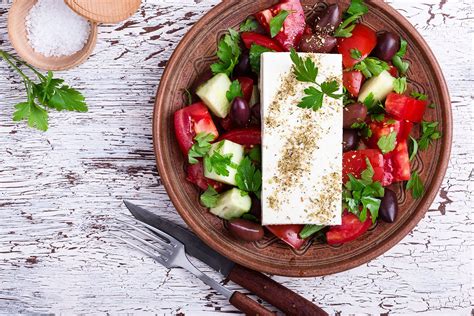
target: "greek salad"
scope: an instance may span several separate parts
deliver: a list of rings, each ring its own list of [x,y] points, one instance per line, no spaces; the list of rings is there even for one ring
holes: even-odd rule
[[[392,185],[401,182],[414,199],[423,197],[424,188],[421,178],[411,165],[420,150],[425,150],[441,136],[437,122],[423,121],[424,113],[436,105],[428,103],[428,96],[413,89],[407,76],[411,64],[405,58],[409,44],[398,34],[383,30],[375,30],[359,21],[369,10],[363,0],[353,0],[346,9],[337,4],[325,5],[314,14],[306,16],[300,0],[283,0],[268,9],[251,15],[236,29],[230,29],[219,41],[217,48],[217,61],[210,66],[210,75],[198,84],[196,89],[184,91],[189,104],[174,113],[174,125],[177,142],[186,159],[187,180],[201,189],[200,202],[213,214],[223,219],[225,228],[237,239],[250,242],[262,239],[267,231],[298,250],[311,238],[333,246],[347,243],[361,236],[380,220],[391,224],[397,220],[398,202]],[[268,185],[283,192],[293,185],[297,193],[304,192],[314,181],[312,175],[329,157],[333,157],[336,162],[330,175],[310,192],[321,194],[315,207],[332,209],[304,209],[313,219],[292,221],[292,213],[298,213],[295,208],[281,207],[306,203],[315,197],[302,195],[301,200],[289,202],[264,190]],[[301,124],[299,132],[284,136],[288,146],[280,150],[281,160],[272,161],[271,156],[278,147],[269,143],[271,132],[287,130]],[[317,135],[324,134],[324,122],[332,122],[334,128],[325,148],[312,133],[320,128]],[[286,216],[288,223],[280,216],[277,225],[266,225],[274,218],[263,214],[262,205]],[[288,77],[272,79],[272,70],[288,67]],[[298,115],[293,118],[274,116],[277,111]],[[313,153],[333,152],[320,161]],[[281,83],[271,91],[267,80]],[[421,135],[415,139],[412,132],[416,127]],[[262,167],[271,163],[275,166],[269,171]],[[296,100],[285,102],[288,93]],[[299,185],[295,177],[305,179]],[[326,217],[312,216],[324,213]]]

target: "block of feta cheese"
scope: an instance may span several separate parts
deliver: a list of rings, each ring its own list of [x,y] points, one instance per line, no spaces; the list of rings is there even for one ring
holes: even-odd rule
[[[260,81],[261,95],[262,133],[262,220],[262,225],[301,224],[334,225],[341,224],[342,190],[343,100],[325,96],[322,107],[316,111],[296,106],[306,94],[303,90],[316,85],[298,81],[293,72],[293,64],[289,53],[272,53],[261,54],[261,77]],[[342,94],[342,55],[301,53],[298,55],[304,59],[311,58],[319,69],[317,83],[335,80],[339,83],[340,90],[336,94]]]

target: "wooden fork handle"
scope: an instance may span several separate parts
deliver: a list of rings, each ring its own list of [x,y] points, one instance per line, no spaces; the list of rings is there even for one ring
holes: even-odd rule
[[[277,315],[252,299],[241,293],[236,291],[231,297],[229,301],[233,306],[237,308],[246,315],[259,316],[273,316]]]
[[[308,300],[273,280],[269,277],[261,273],[236,264],[228,276],[228,278],[279,309],[287,315],[304,316],[327,316],[328,314],[323,310]]]

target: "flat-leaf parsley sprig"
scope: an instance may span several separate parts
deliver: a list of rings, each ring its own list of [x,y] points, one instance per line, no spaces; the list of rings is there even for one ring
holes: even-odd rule
[[[326,81],[320,84],[318,84],[316,80],[319,70],[312,59],[308,57],[304,59],[298,55],[296,51],[292,47],[290,54],[291,59],[293,63],[293,71],[298,81],[310,83],[314,84],[316,86],[311,86],[304,90],[306,95],[298,105],[298,107],[309,109],[313,109],[315,111],[319,110],[322,106],[325,94],[329,97],[336,99],[343,97],[343,94],[336,94],[340,87],[339,83],[335,80]]]
[[[48,130],[48,109],[54,109],[58,111],[67,110],[65,111],[87,112],[88,110],[84,96],[78,91],[64,84],[64,79],[53,78],[53,72],[49,71],[46,76],[42,74],[29,64],[10,54],[0,49],[0,59],[2,59],[14,70],[21,76],[27,93],[27,100],[19,103],[15,105],[16,110],[13,115],[13,121],[27,120],[29,126],[44,131]],[[20,68],[24,66],[31,70],[39,80],[39,82],[33,80]]]

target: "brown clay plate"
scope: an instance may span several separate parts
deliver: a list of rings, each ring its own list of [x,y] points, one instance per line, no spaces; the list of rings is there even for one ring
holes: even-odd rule
[[[451,105],[446,84],[439,66],[430,48],[411,24],[391,7],[381,1],[367,1],[371,11],[363,18],[363,23],[377,30],[387,30],[395,32],[408,41],[408,53],[406,58],[412,64],[408,73],[410,87],[429,95],[436,108],[428,110],[424,120],[439,120],[443,138],[432,145],[427,151],[421,152],[412,163],[412,167],[420,173],[426,188],[426,192],[422,199],[414,200],[403,189],[402,184],[397,184],[392,187],[397,193],[400,211],[396,222],[392,224],[379,222],[377,226],[355,241],[336,247],[315,243],[309,244],[297,251],[270,236],[256,243],[240,242],[231,237],[225,229],[221,220],[200,206],[198,189],[186,181],[184,172],[185,160],[178,147],[173,128],[173,112],[185,106],[183,90],[194,86],[200,76],[208,70],[210,64],[216,60],[215,56],[218,40],[229,28],[236,28],[247,16],[266,8],[277,2],[271,0],[253,1],[228,0],[218,5],[205,15],[186,35],[176,49],[166,68],[157,94],[154,113],[153,128],[155,152],[160,175],[167,191],[178,212],[193,231],[210,246],[237,263],[253,269],[277,275],[294,276],[319,276],[343,271],[360,265],[382,254],[396,244],[411,231],[423,217],[437,194],[446,170],[450,153],[452,137]],[[307,14],[315,10],[319,0],[302,0]],[[344,8],[348,5],[349,0],[337,1]],[[419,133],[418,126],[414,133]],[[331,0],[327,3],[335,3]]]

